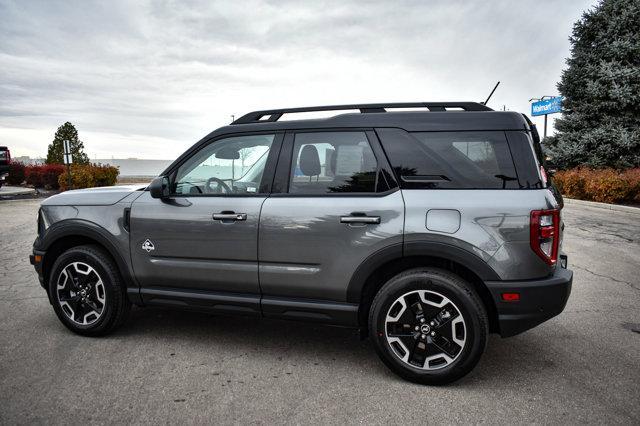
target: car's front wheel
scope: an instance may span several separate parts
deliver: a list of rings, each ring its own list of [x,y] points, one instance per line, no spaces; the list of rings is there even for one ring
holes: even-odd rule
[[[417,268],[398,274],[383,285],[372,303],[369,319],[369,331],[378,354],[384,363],[394,372],[405,379],[422,384],[435,385],[450,383],[469,373],[479,360],[486,346],[488,331],[488,321],[485,308],[473,287],[460,277],[448,271],[434,268]]]
[[[85,245],[72,248],[61,254],[54,263],[49,281],[49,291],[54,309],[58,317],[67,328],[79,334],[91,336],[103,335],[113,330],[125,320],[130,308],[131,304],[126,295],[126,290],[118,272],[116,265],[107,252],[97,246]]]

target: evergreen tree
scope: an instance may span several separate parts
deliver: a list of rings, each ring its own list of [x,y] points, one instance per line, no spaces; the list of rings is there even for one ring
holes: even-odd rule
[[[64,162],[63,156],[64,152],[63,140],[69,140],[73,163],[82,164],[89,164],[89,157],[84,152],[84,147],[83,142],[78,139],[78,133],[74,125],[69,122],[67,122],[58,128],[55,134],[53,142],[49,146],[46,161],[47,164],[51,164],[56,163],[60,164]]]
[[[560,94],[564,97],[562,117],[556,121],[557,134],[545,141],[554,163],[562,169],[583,165],[595,168],[611,167],[622,169],[640,166],[640,0],[604,0],[588,11],[574,24],[571,42],[571,57],[567,59],[568,68],[563,71],[558,87]]]

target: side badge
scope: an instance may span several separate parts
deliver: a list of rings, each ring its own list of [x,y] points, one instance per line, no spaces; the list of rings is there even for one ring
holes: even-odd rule
[[[142,247],[142,249],[147,251],[148,253],[151,251],[155,250],[154,244],[148,239],[147,239],[143,242]]]

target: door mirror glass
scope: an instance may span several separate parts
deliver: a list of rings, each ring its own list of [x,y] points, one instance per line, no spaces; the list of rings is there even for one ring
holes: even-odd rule
[[[153,199],[154,198],[161,199],[165,199],[170,197],[170,182],[168,176],[161,176],[155,178],[150,184],[148,188]]]

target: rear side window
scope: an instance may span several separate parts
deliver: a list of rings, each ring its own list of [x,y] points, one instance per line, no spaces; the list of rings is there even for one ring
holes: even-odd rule
[[[540,171],[540,159],[536,160],[536,156],[539,155],[535,147],[540,145],[534,142],[527,132],[521,131],[508,131],[506,132],[510,148],[518,174],[519,181],[522,188],[531,189],[537,189],[544,188],[544,183],[541,178]]]
[[[378,172],[378,163],[366,136],[365,132],[322,132],[318,133],[296,133],[294,142],[292,168],[290,175],[289,193],[296,194],[358,193],[372,193],[376,191]]]
[[[397,175],[401,182],[401,187],[405,189],[421,189],[425,188],[442,189],[508,189],[520,187],[514,164],[505,134],[499,131],[465,132],[408,132],[398,129],[377,129],[382,144]]]

